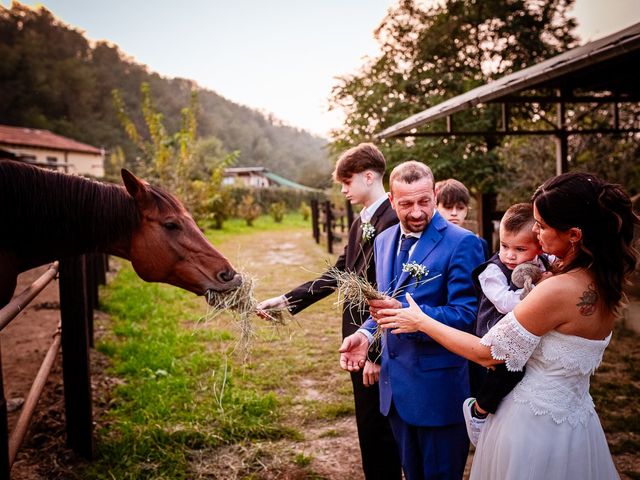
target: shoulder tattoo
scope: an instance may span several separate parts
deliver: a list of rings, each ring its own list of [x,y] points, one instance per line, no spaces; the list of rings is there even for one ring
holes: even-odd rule
[[[598,294],[595,288],[594,283],[591,283],[584,292],[583,292],[579,302],[576,305],[581,315],[585,316],[589,316],[594,314],[596,309],[596,305],[598,300]]]

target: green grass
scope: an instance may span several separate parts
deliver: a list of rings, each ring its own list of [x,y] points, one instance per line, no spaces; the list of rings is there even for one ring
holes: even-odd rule
[[[252,234],[257,232],[285,230],[300,228],[311,231],[311,220],[304,221],[301,214],[295,213],[286,215],[281,223],[276,223],[270,215],[262,215],[254,221],[253,226],[247,226],[245,220],[235,218],[225,221],[222,229],[218,230],[211,229],[207,230],[207,236],[216,246],[219,242],[223,241],[231,236]]]
[[[111,360],[107,375],[117,379],[109,394],[108,407],[99,419],[97,434],[97,459],[80,473],[80,478],[95,479],[193,478],[193,451],[212,451],[221,446],[284,439],[299,441],[304,438],[301,426],[320,419],[330,420],[353,413],[347,377],[343,378],[344,385],[338,388],[326,372],[336,372],[339,320],[333,323],[333,328],[316,332],[312,324],[304,326],[293,324],[288,331],[277,333],[270,326],[259,324],[250,363],[242,364],[240,355],[233,353],[237,333],[229,316],[203,323],[206,306],[201,298],[173,287],[142,282],[125,261],[117,275],[102,292],[101,306],[110,316],[107,334],[102,336],[96,348]],[[229,220],[221,231],[207,231],[207,235],[220,251],[238,249],[249,251],[257,234],[273,232],[285,237],[291,232],[310,235],[310,224],[297,215],[285,217],[284,223],[277,224],[269,217],[262,217],[250,228],[243,221]],[[310,273],[295,266],[280,280],[274,282],[270,277],[262,290],[285,289],[309,278]],[[337,316],[332,302],[322,302],[310,308],[306,318],[312,320]],[[322,401],[302,398],[302,378],[314,383],[323,397]],[[291,458],[289,462],[297,468],[309,466],[303,457]],[[322,260],[319,255],[314,268],[321,268]]]
[[[223,344],[233,337],[229,332],[195,328],[201,311],[195,307],[188,293],[163,285],[142,283],[128,266],[123,268],[110,286],[103,307],[112,317],[112,335],[98,344],[98,349],[110,357],[112,362],[111,373],[124,382],[112,392],[113,399],[108,409],[106,426],[99,432],[99,460],[86,471],[85,478],[110,478],[104,474],[119,478],[188,478],[188,449],[211,447],[244,439],[280,438],[288,433],[277,421],[277,400],[273,394],[256,392],[236,385],[237,368],[228,362],[224,354],[211,352],[211,344]]]
[[[607,435],[611,452],[615,456],[621,456],[623,467],[619,467],[620,473],[624,473],[629,478],[640,478],[640,467],[637,461],[637,456],[640,449],[640,407],[637,400],[640,395],[640,386],[637,381],[637,377],[640,366],[640,336],[634,332],[619,326],[615,330],[610,344],[605,352],[602,365],[596,372],[593,378],[590,392],[593,398],[600,420]]]

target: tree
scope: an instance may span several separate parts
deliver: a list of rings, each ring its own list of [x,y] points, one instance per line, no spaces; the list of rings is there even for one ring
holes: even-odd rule
[[[147,138],[142,135],[127,112],[120,92],[116,89],[112,91],[114,105],[122,126],[128,136],[139,148],[141,155],[140,166],[144,175],[175,191],[190,207],[190,180],[191,169],[197,136],[197,123],[196,119],[197,105],[197,97],[196,92],[192,92],[190,105],[182,109],[182,121],[180,130],[171,136],[165,128],[163,114],[156,110],[148,83],[142,83],[140,88],[142,99],[142,112],[148,134]]]
[[[135,126],[139,132],[147,132],[149,118],[144,113],[161,116],[165,133],[183,131],[185,136],[169,139],[178,155],[172,160],[191,157],[185,141],[190,142],[189,125],[198,127],[198,135],[219,138],[226,151],[242,151],[238,160],[244,165],[262,165],[293,180],[316,187],[329,176],[332,166],[325,149],[327,141],[281,122],[250,108],[232,103],[215,92],[199,88],[193,80],[178,78],[164,78],[140,64],[135,63],[115,45],[107,42],[89,42],[81,31],[67,25],[42,5],[34,8],[11,1],[10,9],[0,5],[0,123],[5,124],[45,129],[111,151],[118,147],[122,149],[127,167],[143,173],[148,166],[142,165],[144,158],[139,147],[122,128],[115,109],[111,91],[118,90],[123,106],[130,112],[131,126]],[[140,93],[140,86],[144,82],[153,94],[153,105],[146,104]],[[199,108],[184,110],[185,105],[192,105],[197,90]],[[156,173],[171,177],[176,172],[164,167]],[[160,158],[161,144],[155,146]]]
[[[341,150],[360,141],[369,140],[385,128],[429,107],[495,79],[562,52],[577,43],[573,33],[575,22],[566,15],[574,0],[482,0],[448,0],[441,5],[423,7],[413,0],[401,0],[398,5],[390,9],[375,33],[380,46],[380,55],[368,61],[358,73],[342,78],[332,91],[331,108],[341,108],[346,114],[345,126],[333,132],[334,148]],[[489,134],[477,137],[455,138],[411,138],[385,142],[383,149],[391,167],[408,158],[420,159],[431,166],[437,178],[456,177],[475,190],[496,191],[494,180],[503,169],[495,150],[500,143],[498,137]],[[456,113],[455,122],[466,130],[492,130],[499,124],[500,113],[491,105]],[[444,129],[441,124],[426,128]]]

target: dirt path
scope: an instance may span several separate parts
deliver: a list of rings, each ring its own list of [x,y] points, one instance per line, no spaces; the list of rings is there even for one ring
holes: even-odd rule
[[[234,479],[249,476],[258,479],[294,479],[313,478],[362,480],[354,419],[351,414],[337,415],[333,420],[305,413],[305,409],[350,396],[350,385],[347,375],[334,366],[337,362],[336,350],[340,341],[340,316],[330,297],[304,311],[295,318],[299,321],[286,336],[256,343],[253,360],[257,369],[268,369],[271,362],[290,351],[309,352],[303,360],[311,365],[308,371],[296,371],[289,380],[297,383],[288,422],[304,434],[301,439],[234,445],[218,449],[192,452],[194,478],[221,479]],[[240,237],[218,246],[235,265],[254,274],[259,280],[256,296],[261,299],[282,293],[321,272],[332,259],[321,246],[317,246],[307,231],[283,232],[259,232],[251,237]],[[54,283],[20,315],[17,320],[0,334],[6,398],[10,399],[25,398],[59,319],[57,283]],[[12,478],[20,480],[76,478],[78,459],[64,447],[64,415],[60,374],[60,358],[49,380],[28,437],[12,471]],[[109,379],[104,375],[105,359],[92,350],[92,383],[94,390],[94,417],[99,428],[101,420],[101,410],[108,401]],[[640,459],[639,453],[634,456],[614,457],[618,465],[629,471]],[[42,268],[21,275],[19,291],[41,274]],[[97,312],[96,331],[99,338],[101,329],[109,328],[108,317]],[[326,350],[315,349],[314,344],[327,345]],[[622,366],[628,359],[628,349],[624,358],[619,360]],[[11,426],[15,421],[17,412],[10,415]],[[621,473],[622,478],[635,478]],[[609,362],[619,362],[609,356]]]
[[[0,333],[0,343],[2,350],[2,365],[5,397],[8,403],[10,432],[12,431],[20,413],[22,404],[27,396],[37,373],[49,347],[60,320],[59,303],[59,294],[57,281],[53,281],[41,292],[22,313]],[[29,431],[23,448],[19,452],[12,470],[12,480],[29,480],[41,478],[38,473],[39,465],[34,449],[42,450],[44,454],[51,448],[57,448],[64,433],[62,398],[61,361],[59,354],[35,413],[33,426]],[[47,265],[23,273],[19,278],[16,293],[21,292],[47,270]]]
[[[263,359],[261,355],[272,356],[276,348],[288,351],[299,349],[297,355],[304,355],[304,338],[313,338],[315,342],[331,345],[331,361],[335,368],[329,368],[329,375],[318,376],[321,365],[296,379],[299,385],[290,419],[292,427],[299,428],[303,422],[304,438],[296,441],[286,440],[232,446],[213,452],[200,452],[195,471],[208,478],[207,474],[213,474],[213,478],[230,479],[241,478],[250,473],[261,479],[297,479],[308,478],[306,472],[313,471],[319,478],[360,480],[364,478],[361,469],[355,418],[351,415],[334,420],[310,419],[296,411],[308,402],[330,401],[332,390],[350,388],[349,376],[337,368],[337,349],[340,343],[340,316],[334,304],[335,298],[329,297],[296,316],[297,322],[288,335],[282,335],[275,347],[272,342],[255,344],[252,362],[268,368],[268,359]],[[322,272],[328,263],[336,260],[326,252],[325,247],[316,245],[307,231],[291,232],[270,232],[240,239],[232,245],[235,252],[220,246],[239,269],[252,273],[257,279],[256,297],[262,299],[281,294],[303,282],[314,278],[314,272]],[[251,470],[247,465],[260,451],[262,468]],[[304,458],[304,469],[290,462],[292,458]],[[333,252],[340,252],[343,247],[337,246]],[[323,328],[322,332],[317,332],[320,324]]]

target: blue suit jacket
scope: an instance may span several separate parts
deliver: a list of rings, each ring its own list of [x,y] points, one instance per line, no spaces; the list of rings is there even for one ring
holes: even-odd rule
[[[383,347],[380,378],[380,407],[383,414],[388,414],[392,400],[400,416],[406,423],[417,426],[441,426],[463,422],[462,403],[469,395],[468,363],[465,359],[448,351],[423,333],[395,334],[385,332],[383,336]],[[418,242],[408,261],[424,265],[429,273],[418,282],[406,272],[401,273],[394,295],[404,306],[408,306],[405,295],[408,291],[426,314],[445,324],[464,331],[471,332],[477,309],[477,296],[473,285],[471,272],[485,260],[480,240],[472,233],[448,222],[436,211],[434,216]],[[389,295],[393,284],[393,269],[401,228],[397,225],[382,232],[375,240],[374,249],[378,290]],[[373,333],[376,327],[376,322],[370,319],[362,326]]]

